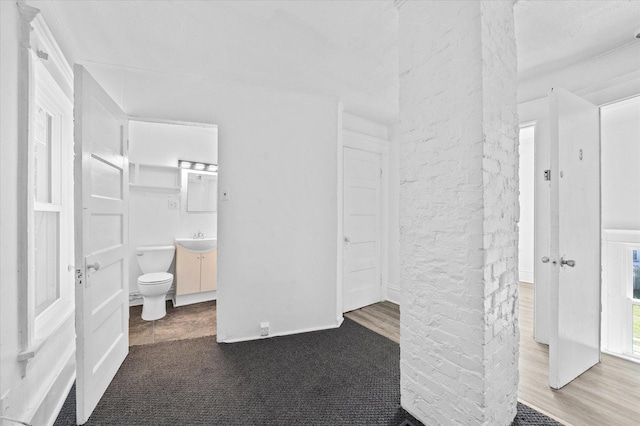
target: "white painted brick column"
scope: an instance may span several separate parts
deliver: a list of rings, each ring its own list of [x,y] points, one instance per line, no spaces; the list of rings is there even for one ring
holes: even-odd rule
[[[425,424],[509,425],[516,414],[519,342],[517,292],[518,151],[516,95],[517,87],[516,52],[512,1],[409,1],[400,5],[400,164],[401,360],[401,384],[402,406]]]

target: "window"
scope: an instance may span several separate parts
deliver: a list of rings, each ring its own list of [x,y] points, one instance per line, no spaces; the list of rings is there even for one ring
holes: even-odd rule
[[[59,130],[59,117],[54,117],[53,113],[47,110],[39,98],[36,102],[36,109],[33,126],[34,135],[33,140],[33,178],[34,186],[33,191],[34,197],[33,226],[34,240],[33,247],[35,296],[35,315],[39,315],[60,298],[60,214],[61,210],[60,197],[60,171],[58,165],[60,161],[60,136],[54,129]]]
[[[47,69],[38,59],[33,58],[33,102],[30,108],[30,132],[28,156],[29,207],[28,214],[28,251],[31,291],[29,299],[31,338],[35,342],[45,339],[73,312],[73,271],[69,267],[73,262],[73,202],[72,155],[72,118],[71,105]]]

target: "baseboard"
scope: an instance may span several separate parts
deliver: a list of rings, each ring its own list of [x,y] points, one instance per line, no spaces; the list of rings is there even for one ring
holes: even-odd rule
[[[613,352],[607,351],[609,350],[604,350],[604,349],[600,351],[604,354],[622,359],[638,364],[640,364],[640,358],[636,356],[630,356],[630,355]]]
[[[236,343],[240,342],[267,339],[274,337],[286,336],[311,332],[326,330],[335,329],[340,327],[344,319],[338,323],[333,325],[327,326],[313,327],[302,329],[293,330],[284,332],[270,334],[269,336],[263,336],[257,335],[238,338],[230,339],[226,339],[218,341],[220,343]]]
[[[75,348],[73,348],[68,355],[66,363],[49,390],[38,406],[35,413],[29,423],[35,425],[42,425],[53,426],[70,391],[76,379],[76,365]]]
[[[401,292],[399,288],[392,286],[388,285],[386,291],[386,300],[387,300],[394,303],[399,305],[400,304],[401,296]]]

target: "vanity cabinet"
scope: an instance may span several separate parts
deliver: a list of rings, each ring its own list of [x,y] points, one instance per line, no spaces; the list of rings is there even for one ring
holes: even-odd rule
[[[217,249],[215,248],[209,251],[201,252],[190,251],[177,244],[176,251],[176,296],[196,293],[213,291],[217,289]]]

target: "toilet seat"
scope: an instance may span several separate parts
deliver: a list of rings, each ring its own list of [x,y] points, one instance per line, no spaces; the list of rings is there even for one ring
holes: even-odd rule
[[[138,284],[153,285],[163,284],[173,279],[173,275],[171,273],[163,272],[156,272],[152,273],[148,273],[138,277]]]

